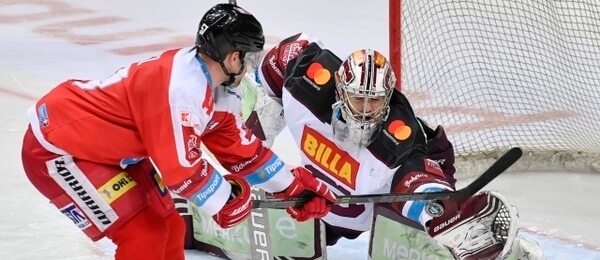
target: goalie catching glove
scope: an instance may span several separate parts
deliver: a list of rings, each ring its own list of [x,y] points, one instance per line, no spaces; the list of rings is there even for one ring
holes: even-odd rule
[[[422,225],[434,241],[449,249],[457,259],[502,259],[507,255],[516,236],[518,227],[518,218],[516,210],[500,195],[494,192],[483,192],[469,198],[438,201],[412,201],[392,203],[392,207],[402,215]],[[415,158],[404,163],[399,169],[392,183],[394,192],[406,193],[415,192],[439,192],[453,190],[451,185],[448,181],[449,175],[445,173],[435,161],[429,159]]]
[[[286,208],[287,213],[296,220],[300,222],[306,221],[315,218],[320,219],[329,213],[331,204],[336,202],[336,197],[330,190],[326,184],[313,177],[311,172],[302,167],[298,167],[292,170],[295,176],[294,180],[288,188],[281,192],[273,194],[277,199],[284,199],[304,197],[308,197],[310,198],[301,208],[295,207],[290,207]]]
[[[457,259],[504,259],[510,252],[512,244],[516,237],[518,228],[518,216],[516,210],[498,193],[485,191],[467,199],[443,201],[444,207],[444,214],[431,220],[427,229],[429,235],[438,243],[450,249]]]

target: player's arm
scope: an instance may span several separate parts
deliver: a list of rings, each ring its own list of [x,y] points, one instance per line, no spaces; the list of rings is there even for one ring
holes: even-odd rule
[[[457,180],[454,176],[456,170],[454,166],[455,160],[453,145],[448,139],[444,128],[440,124],[433,130],[422,118],[417,118],[419,123],[424,131],[426,136],[427,158],[437,162],[444,173],[448,182],[449,182],[453,188]]]
[[[250,186],[241,176],[229,175],[223,176],[212,164],[202,157],[200,146],[202,136],[197,131],[204,125],[197,113],[186,109],[178,110],[173,124],[162,124],[162,128],[153,125],[151,130],[144,131],[145,134],[155,135],[154,138],[149,138],[147,142],[149,147],[149,154],[155,163],[161,174],[163,182],[169,190],[193,203],[200,209],[212,216],[219,225],[224,228],[237,225],[247,218],[249,211],[244,210],[250,206]],[[162,122],[158,118],[155,122]]]
[[[324,46],[319,39],[312,35],[304,33],[299,33],[283,40],[277,45],[267,52],[262,61],[255,76],[258,83],[265,88],[267,95],[276,99],[281,103],[282,91],[283,85],[285,78],[286,71],[290,62],[307,49],[309,45],[314,45],[319,46],[320,49],[324,49]]]
[[[271,150],[263,145],[252,133],[245,128],[240,117],[230,113],[215,129],[203,136],[206,147],[212,152],[223,167],[233,174],[243,176],[249,183],[275,195],[280,198],[291,198],[303,196],[312,198],[301,208],[289,208],[288,213],[298,221],[304,221],[313,218],[321,218],[329,212],[329,205],[337,199],[324,183],[314,178],[307,169],[299,167],[290,170],[284,162]]]
[[[311,35],[303,33],[299,33],[283,40],[276,46],[269,50],[263,58],[260,67],[252,73],[245,76],[240,85],[243,89],[248,90],[242,92],[243,99],[245,108],[243,113],[246,126],[252,130],[255,135],[264,142],[267,147],[272,146],[274,138],[282,131],[285,126],[283,106],[282,105],[282,90],[284,83],[285,74],[289,64],[310,45],[315,45],[324,48],[319,39]],[[249,107],[245,104],[251,104]]]

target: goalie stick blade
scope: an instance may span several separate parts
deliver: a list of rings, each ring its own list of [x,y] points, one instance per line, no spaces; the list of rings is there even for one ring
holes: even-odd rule
[[[423,193],[396,193],[374,194],[338,196],[336,204],[342,204],[347,203],[351,204],[360,203],[385,203],[420,200],[441,200],[453,198],[466,198],[472,196],[481,189],[519,160],[523,153],[520,148],[516,147],[510,149],[495,162],[481,175],[465,187],[456,191],[450,191]],[[276,208],[299,207],[307,201],[307,198],[293,198],[291,199],[278,199],[252,200],[252,208]]]

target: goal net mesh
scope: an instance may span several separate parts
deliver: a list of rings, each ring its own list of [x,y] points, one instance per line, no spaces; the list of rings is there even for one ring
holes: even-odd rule
[[[600,167],[600,51],[600,3],[595,0],[513,0],[509,1],[487,0],[401,0],[402,90],[412,102],[417,114],[432,125],[444,125],[455,148],[459,162],[468,162],[461,170],[477,174],[499,155],[512,146],[520,146],[527,154],[513,170],[552,170],[599,171]]]

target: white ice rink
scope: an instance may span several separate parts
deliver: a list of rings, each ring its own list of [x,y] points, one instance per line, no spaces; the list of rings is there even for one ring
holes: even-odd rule
[[[0,144],[2,148],[0,163],[0,259],[111,259],[113,247],[108,240],[93,243],[39,194],[27,180],[22,169],[20,155],[22,135],[26,127],[26,110],[39,97],[59,82],[68,78],[103,78],[113,73],[117,68],[147,57],[167,48],[181,47],[193,44],[198,22],[204,12],[218,1],[151,1],[131,0],[127,1],[23,0],[0,0]],[[523,235],[538,241],[549,259],[600,259],[600,186],[600,174],[589,174],[566,172],[531,172],[527,173],[509,173],[501,176],[486,188],[499,191],[519,208],[522,221]],[[238,0],[239,4],[255,14],[262,22],[269,47],[286,37],[299,32],[309,32],[319,37],[329,48],[342,57],[359,48],[373,48],[388,54],[387,1],[381,0],[365,1],[358,0],[328,1],[306,0],[300,1]],[[353,241],[344,241],[328,250],[331,259],[367,259],[368,237],[364,235]],[[298,161],[298,153],[292,149],[291,140],[284,135],[277,140],[275,148],[290,164]],[[189,251],[188,259],[206,259],[210,257]]]

